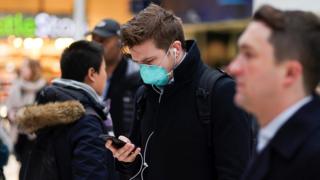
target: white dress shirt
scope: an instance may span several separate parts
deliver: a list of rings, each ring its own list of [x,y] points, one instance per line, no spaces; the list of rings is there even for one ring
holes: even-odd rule
[[[310,102],[312,98],[311,96],[307,96],[291,106],[285,110],[272,120],[268,125],[261,129],[260,130],[258,134],[258,139],[257,152],[260,153],[267,145],[270,141],[276,134],[281,127],[289,120],[289,118],[303,106],[309,102]]]

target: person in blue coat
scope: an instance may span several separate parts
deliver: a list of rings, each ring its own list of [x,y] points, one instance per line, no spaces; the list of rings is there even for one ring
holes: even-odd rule
[[[103,180],[114,180],[118,178],[114,168],[114,160],[111,153],[104,148],[104,143],[103,139],[99,138],[100,135],[109,133],[105,125],[106,115],[105,106],[99,97],[102,93],[105,85],[106,74],[102,48],[99,44],[82,40],[73,43],[65,49],[61,57],[60,63],[61,71],[61,78],[53,80],[51,85],[44,88],[40,93],[37,105],[28,106],[18,111],[17,116],[17,121],[20,128],[27,132],[35,132],[37,136],[36,141],[28,161],[28,165],[23,174],[23,180],[53,179],[66,180],[82,180],[86,179]]]
[[[319,96],[315,94],[315,89],[320,79],[320,19],[314,13],[301,11],[283,11],[266,5],[257,10],[252,20],[239,40],[239,53],[228,68],[235,77],[236,81],[236,94],[234,99],[237,104],[255,115],[261,127],[258,136],[257,157],[243,175],[242,180],[310,180],[320,179],[320,101]]]

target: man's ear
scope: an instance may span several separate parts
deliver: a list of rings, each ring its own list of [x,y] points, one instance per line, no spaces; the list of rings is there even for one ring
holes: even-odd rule
[[[181,54],[182,49],[182,45],[180,41],[176,40],[177,41],[174,41],[171,48],[172,50],[172,54],[178,58]]]
[[[303,76],[303,68],[301,64],[298,60],[289,60],[285,63],[286,69],[286,71],[284,83],[285,86],[289,86],[291,85],[300,79],[303,80],[302,78]]]
[[[180,41],[177,40],[172,43],[172,47],[171,47],[173,51],[175,48],[175,51],[181,51],[182,47],[182,45]]]
[[[86,79],[88,83],[92,83],[95,82],[95,78],[96,72],[94,68],[90,67],[88,70],[87,74]]]

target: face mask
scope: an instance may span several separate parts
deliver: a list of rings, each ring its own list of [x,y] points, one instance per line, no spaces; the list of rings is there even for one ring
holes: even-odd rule
[[[160,65],[165,57],[168,55],[169,49],[166,54],[162,60],[161,61],[159,65],[152,65],[140,64],[140,74],[144,82],[144,83],[157,86],[163,86],[168,84],[169,80],[169,76],[170,74],[164,67],[160,66]]]
[[[169,80],[169,74],[166,69],[160,66],[155,65],[151,65],[141,64],[140,67],[140,74],[144,82],[144,83],[152,85],[161,86],[168,84]]]

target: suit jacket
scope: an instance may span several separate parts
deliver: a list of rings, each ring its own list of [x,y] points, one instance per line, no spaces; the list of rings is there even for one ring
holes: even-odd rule
[[[313,99],[297,111],[279,130],[273,139],[269,143],[265,149],[260,153],[244,174],[242,178],[244,180],[320,180],[320,100],[318,96],[313,95]]]

